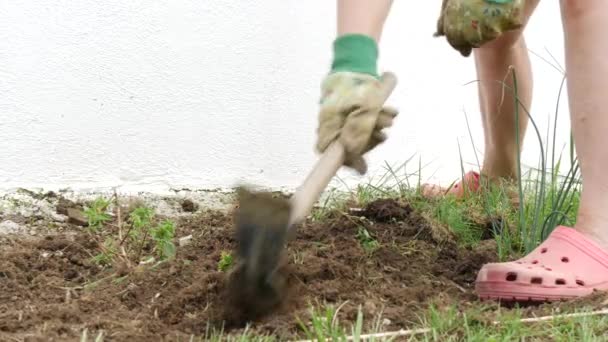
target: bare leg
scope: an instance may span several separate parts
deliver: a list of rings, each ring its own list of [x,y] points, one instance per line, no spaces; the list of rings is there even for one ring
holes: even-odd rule
[[[519,102],[521,100],[519,122],[519,142],[521,147],[528,123],[528,119],[525,112],[531,107],[533,82],[531,65],[522,29],[510,32],[481,48],[474,50],[477,74],[479,81],[478,86],[480,106],[484,128],[485,148],[484,160],[481,173],[491,179],[503,178],[510,179],[515,179],[517,174],[517,147],[516,110],[514,99],[512,75],[509,67],[513,66],[517,81]],[[526,15],[528,20],[538,4],[538,0],[526,2]]]
[[[608,153],[606,149],[608,142],[608,100],[605,93],[608,88],[608,42],[605,37],[608,30],[608,2],[604,0],[590,0],[584,1],[562,0],[561,5],[566,55],[567,85],[572,126],[577,153],[580,163],[583,185],[582,195],[576,228],[593,239],[608,250]]]
[[[338,30],[338,35],[353,33],[364,34],[373,38],[378,42],[382,33],[383,27],[390,10],[392,4],[392,0],[377,0],[373,1],[365,0],[338,0],[337,4],[338,8],[337,12],[338,16],[337,20]]]
[[[515,108],[512,77],[510,67],[514,68],[518,86],[517,92],[520,103],[519,130],[520,148],[526,131],[528,119],[523,108],[529,110],[531,104],[533,83],[531,65],[523,34],[525,27],[518,30],[509,32],[480,48],[474,50],[474,55],[478,81],[479,102],[484,132],[485,151],[481,174],[491,180],[503,179],[514,180],[517,174],[517,137]],[[424,185],[422,191],[425,196],[436,196],[445,193],[446,189],[433,185]],[[538,0],[527,1],[525,10],[526,24],[538,4]],[[454,193],[460,195],[463,187],[453,189]],[[473,179],[468,178],[463,182],[477,182]]]

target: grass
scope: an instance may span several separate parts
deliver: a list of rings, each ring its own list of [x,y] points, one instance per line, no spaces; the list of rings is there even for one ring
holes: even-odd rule
[[[360,307],[354,323],[341,321],[338,314],[341,307],[335,305],[317,306],[311,305],[309,318],[298,321],[302,334],[300,341],[427,341],[584,341],[602,341],[608,332],[608,312],[595,312],[588,308],[582,308],[567,314],[554,312],[546,316],[529,318],[525,316],[523,309],[500,310],[494,305],[479,305],[463,309],[453,305],[445,307],[430,305],[419,321],[408,330],[396,331],[383,331],[383,319],[381,314],[375,317],[365,317]],[[246,330],[240,335],[224,335],[223,331],[208,331],[203,340],[207,341],[279,341],[275,338],[267,335],[260,336],[251,334]],[[192,336],[193,341],[203,341]]]
[[[581,316],[567,317],[560,317],[557,313],[547,320],[532,322],[525,322],[522,310],[504,311],[497,313],[490,308],[482,305],[462,311],[454,306],[441,309],[430,307],[426,316],[422,321],[422,326],[428,327],[429,332],[412,337],[412,341],[504,341],[527,340],[532,341],[536,340],[567,341],[597,341],[608,332],[608,315],[591,315],[589,308],[576,311]]]

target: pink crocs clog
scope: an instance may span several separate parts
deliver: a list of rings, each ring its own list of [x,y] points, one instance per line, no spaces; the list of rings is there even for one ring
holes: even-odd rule
[[[476,281],[476,291],[481,299],[498,299],[504,301],[551,301],[581,297],[591,294],[596,290],[608,290],[608,253],[575,229],[567,227],[560,226],[555,228],[548,238],[527,256],[512,262],[485,264],[479,272]]]
[[[464,197],[465,193],[472,193],[476,192],[480,187],[480,173],[473,171],[468,171],[463,177],[460,181],[456,183],[452,186],[446,189],[441,187],[437,185],[427,184],[422,184],[422,190],[423,196],[428,198],[441,196],[446,195],[453,195],[457,198],[461,198]]]
[[[461,181],[453,185],[447,192],[454,195],[459,198],[464,196],[466,192],[467,193],[472,193],[477,191],[480,187],[480,174],[474,171],[470,171],[466,173]]]

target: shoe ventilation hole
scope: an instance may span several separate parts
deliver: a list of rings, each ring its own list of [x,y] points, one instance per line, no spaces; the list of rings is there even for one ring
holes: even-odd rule
[[[562,257],[561,261],[565,263],[569,262],[569,258],[567,257]]]
[[[542,278],[538,277],[535,277],[531,279],[531,283],[534,284],[542,284]]]
[[[576,280],[576,284],[580,286],[584,286],[586,284],[581,280]]]
[[[538,264],[539,261],[538,260],[534,260],[533,262],[532,260],[532,264]]]
[[[552,269],[547,267],[545,267],[545,270],[550,271],[552,271]]]
[[[566,283],[567,282],[563,279],[556,279],[555,284],[558,285],[565,285]]]
[[[511,272],[507,274],[506,279],[508,281],[515,281],[517,279],[517,275],[518,274],[514,273]]]
[[[547,248],[542,248],[541,251],[541,253],[546,253],[547,252]]]

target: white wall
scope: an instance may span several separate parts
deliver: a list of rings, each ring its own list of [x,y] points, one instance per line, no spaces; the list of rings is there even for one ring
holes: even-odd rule
[[[168,1],[6,1],[0,3],[0,188],[29,187],[87,189],[121,186],[153,191],[169,187],[224,188],[243,181],[268,187],[297,187],[316,159],[313,150],[319,84],[330,63],[335,13],[335,1],[320,0],[310,1],[281,0],[263,1],[176,0]],[[391,132],[389,141],[370,154],[370,177],[384,172],[384,162],[396,165],[415,155],[409,170],[416,170],[419,155],[426,166],[423,175],[447,183],[460,174],[457,140],[461,142],[466,162],[476,163],[463,114],[467,113],[478,150],[483,148],[475,84],[464,85],[475,80],[472,58],[464,59],[443,40],[432,37],[441,0],[416,2],[396,1],[381,44],[381,68],[396,72],[401,81],[389,102],[402,112]],[[558,2],[541,2],[526,34],[530,49],[549,61],[551,52],[563,66],[561,23]],[[535,99],[532,112],[544,137],[549,115],[553,114],[562,75],[539,57],[531,55],[535,71]],[[523,161],[534,166],[538,157],[538,140],[531,129]],[[568,137],[567,101],[563,95],[558,144],[564,144]],[[364,180],[345,170],[340,175],[351,182]]]

